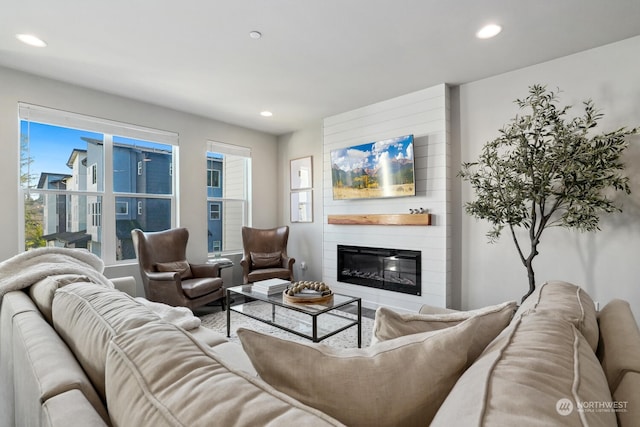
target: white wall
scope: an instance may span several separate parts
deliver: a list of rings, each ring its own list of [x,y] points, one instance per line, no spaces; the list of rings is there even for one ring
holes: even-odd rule
[[[450,243],[451,233],[449,199],[449,117],[448,88],[443,84],[324,119],[323,140],[323,184],[322,202],[324,206],[322,221],[324,227],[323,238],[323,280],[336,291],[362,297],[364,305],[371,307],[382,305],[409,310],[418,310],[423,303],[443,307],[451,304]],[[408,134],[414,134],[414,153],[416,185],[416,196],[381,199],[335,200],[332,195],[330,154],[332,150]],[[422,267],[422,290],[419,296],[353,285],[337,281],[337,244],[416,250],[421,251]],[[342,225],[327,224],[327,216],[334,214],[386,214],[409,213],[410,208],[426,208],[432,215],[432,226]]]
[[[289,225],[290,229],[288,248],[288,254],[296,259],[294,266],[294,280],[322,280],[322,225],[323,221],[322,212],[322,186],[323,182],[322,159],[322,124],[318,122],[305,128],[278,138],[279,162],[279,215],[281,225]],[[308,156],[312,156],[313,214],[313,222],[307,223],[291,223],[290,212],[290,160]],[[300,264],[304,261],[308,267],[306,271],[300,270]]]
[[[3,154],[0,158],[0,174],[3,184],[0,188],[0,198],[6,205],[0,213],[0,233],[3,242],[0,248],[0,260],[7,259],[23,250],[23,242],[19,241],[17,223],[22,220],[18,217],[19,150],[18,101],[159,129],[176,132],[180,135],[179,224],[191,230],[187,257],[196,261],[206,260],[207,248],[206,195],[206,141],[211,140],[249,147],[252,151],[253,225],[263,227],[272,227],[278,224],[278,211],[273,201],[278,199],[277,175],[276,170],[278,163],[276,137],[263,133],[193,115],[36,76],[0,67],[0,146]],[[137,274],[137,265],[132,264],[107,269],[106,274],[110,277],[127,274]],[[142,292],[139,282],[138,293]]]
[[[475,160],[485,142],[497,138],[498,132],[518,111],[513,101],[526,96],[528,87],[537,83],[548,85],[550,89],[561,88],[560,105],[574,105],[574,110],[580,110],[582,101],[591,98],[605,115],[599,127],[600,131],[615,129],[622,126],[640,126],[640,80],[638,72],[640,68],[640,36],[624,41],[483,80],[461,85],[454,96],[460,96],[455,101],[459,109],[460,135],[460,158],[456,162]],[[534,261],[537,283],[555,279],[568,281],[584,287],[601,306],[613,298],[622,298],[630,302],[637,318],[640,317],[640,137],[635,136],[624,158],[633,194],[629,196],[618,196],[617,201],[623,210],[622,214],[603,217],[600,224],[601,232],[585,234],[558,228],[545,230],[539,248],[540,254]],[[526,271],[518,259],[510,236],[506,235],[496,244],[488,244],[485,234],[489,228],[487,221],[477,221],[462,212],[460,251],[462,308],[475,308],[511,299],[519,300],[528,290]],[[463,203],[472,199],[471,187],[457,178],[454,182],[454,192],[459,192]],[[455,209],[463,210],[459,204]]]

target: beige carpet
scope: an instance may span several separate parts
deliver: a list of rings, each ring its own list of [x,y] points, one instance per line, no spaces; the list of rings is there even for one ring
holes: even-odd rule
[[[235,331],[241,327],[258,331],[279,337],[301,342],[312,343],[312,341],[232,311],[231,316],[231,341],[240,342]],[[334,347],[345,348],[357,348],[357,327],[353,326],[320,342]],[[299,313],[288,311],[277,312],[277,320],[292,327],[298,328],[306,333],[311,334],[310,316],[306,316]],[[226,336],[226,311],[200,316],[202,325]],[[373,324],[373,319],[362,317],[362,347],[368,346],[371,340]],[[320,316],[319,323],[329,326],[333,322],[341,322],[338,320],[324,314]],[[355,320],[356,315],[336,310],[342,316]],[[265,307],[264,315],[270,314]]]

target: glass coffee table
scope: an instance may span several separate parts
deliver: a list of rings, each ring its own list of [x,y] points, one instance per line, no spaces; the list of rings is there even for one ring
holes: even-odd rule
[[[357,346],[361,348],[362,334],[362,313],[361,298],[339,294],[334,294],[330,301],[322,303],[291,303],[284,301],[282,293],[268,295],[252,291],[252,285],[242,285],[228,288],[226,292],[227,301],[233,301],[233,295],[240,295],[244,296],[245,303],[233,305],[229,304],[227,311],[227,337],[230,337],[231,325],[231,311],[241,314],[299,336],[317,343],[349,328],[357,325]],[[356,319],[351,318],[338,309],[355,304],[357,308]]]

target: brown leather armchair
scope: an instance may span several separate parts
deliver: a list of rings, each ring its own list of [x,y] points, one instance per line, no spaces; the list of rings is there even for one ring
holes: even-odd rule
[[[173,306],[184,306],[192,309],[220,299],[223,311],[225,308],[223,282],[218,264],[191,264],[186,261],[186,250],[189,234],[187,228],[176,228],[158,232],[144,232],[138,228],[131,231],[133,242],[139,265],[146,298],[152,301],[160,302]]]
[[[243,257],[240,263],[243,269],[243,275],[244,283],[251,283],[272,278],[278,278],[293,281],[293,265],[296,259],[288,257],[287,252],[287,247],[289,231],[288,225],[271,229],[260,229],[248,227],[242,227],[243,253]]]

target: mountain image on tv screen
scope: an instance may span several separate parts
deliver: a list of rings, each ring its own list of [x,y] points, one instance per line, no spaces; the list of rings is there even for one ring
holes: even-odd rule
[[[333,199],[339,199],[398,197],[415,195],[414,157],[413,152],[413,134],[339,149],[331,150],[331,164]]]

